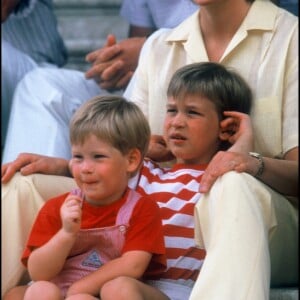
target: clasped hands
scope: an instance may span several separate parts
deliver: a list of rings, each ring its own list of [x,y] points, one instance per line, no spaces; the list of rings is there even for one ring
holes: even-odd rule
[[[103,48],[93,51],[86,56],[86,61],[91,63],[91,68],[85,73],[86,79],[94,79],[99,85],[103,89],[111,91],[122,89],[126,87],[132,76],[137,66],[140,51],[146,39],[145,37],[134,37],[125,39],[118,43],[114,35],[108,35],[106,43]]]

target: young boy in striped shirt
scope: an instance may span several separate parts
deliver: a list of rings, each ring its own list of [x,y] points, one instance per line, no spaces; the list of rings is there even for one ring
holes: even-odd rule
[[[226,150],[235,140],[237,134],[243,134],[247,131],[250,145],[252,142],[251,137],[252,129],[250,125],[248,114],[251,108],[252,96],[251,90],[242,78],[237,74],[216,63],[196,63],[181,68],[173,75],[168,88],[168,98],[164,128],[164,141],[176,159],[176,163],[171,167],[162,167],[150,160],[145,160],[140,172],[135,178],[131,179],[130,186],[143,195],[151,195],[156,201],[160,207],[163,224],[166,249],[167,265],[165,272],[149,279],[145,282],[161,290],[171,300],[188,300],[193,286],[200,272],[206,254],[204,250],[196,247],[194,237],[194,208],[200,197],[200,181],[206,167],[213,156],[220,150]],[[128,299],[125,295],[121,298],[120,291],[132,292],[130,299],[148,299],[143,291],[144,283],[123,278],[118,282],[119,286],[111,289],[106,293],[111,295],[112,299]],[[137,294],[142,297],[136,298]]]

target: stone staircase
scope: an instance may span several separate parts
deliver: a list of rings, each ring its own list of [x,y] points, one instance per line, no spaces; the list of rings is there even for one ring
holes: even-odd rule
[[[105,43],[106,37],[110,32],[116,35],[117,39],[122,39],[127,37],[128,29],[128,22],[118,15],[121,3],[121,0],[54,0],[54,9],[58,19],[58,28],[64,39],[69,55],[68,64],[64,67],[80,70],[86,70],[88,66],[84,59],[86,54],[92,51],[101,48]]]
[[[65,67],[73,69],[85,71],[89,66],[85,61],[85,55],[91,51],[101,48],[105,44],[106,36],[110,33],[115,34],[119,40],[127,37],[128,29],[128,23],[119,16],[119,11],[122,0],[54,0],[54,9],[58,19],[58,26],[64,40],[69,53],[69,60]],[[277,289],[271,289],[270,300],[298,300],[298,288],[279,288]]]

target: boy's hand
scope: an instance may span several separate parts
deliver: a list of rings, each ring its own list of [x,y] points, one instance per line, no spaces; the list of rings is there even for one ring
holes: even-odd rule
[[[228,133],[226,138],[230,144],[232,144],[229,150],[232,151],[244,153],[248,153],[249,151],[253,151],[254,145],[253,130],[251,120],[249,115],[244,113],[237,112],[231,111],[226,111],[223,115],[227,117],[221,122],[221,126],[224,131]]]
[[[63,229],[68,233],[72,233],[73,234],[77,233],[80,229],[81,224],[82,208],[82,203],[83,199],[80,196],[76,195],[70,194],[66,199],[62,206],[60,211],[61,215],[62,225]]]
[[[151,135],[150,141],[148,149],[146,156],[147,157],[154,161],[159,162],[165,162],[173,160],[175,158],[174,156],[168,148],[163,136],[157,135]]]

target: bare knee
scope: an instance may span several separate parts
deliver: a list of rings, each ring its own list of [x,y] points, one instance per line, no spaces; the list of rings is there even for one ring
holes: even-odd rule
[[[139,296],[138,281],[136,279],[124,276],[119,277],[105,283],[101,289],[101,294],[100,292],[101,298],[103,300],[110,300],[117,299],[122,300],[135,299],[139,299],[138,296]]]
[[[33,283],[27,288],[24,298],[24,300],[28,300],[39,299],[43,294],[43,299],[46,300],[62,300],[63,296],[60,289],[54,284],[52,282],[46,281],[37,281]]]
[[[77,295],[72,295],[67,297],[66,300],[96,300],[99,299],[91,295],[87,294],[75,294]]]

